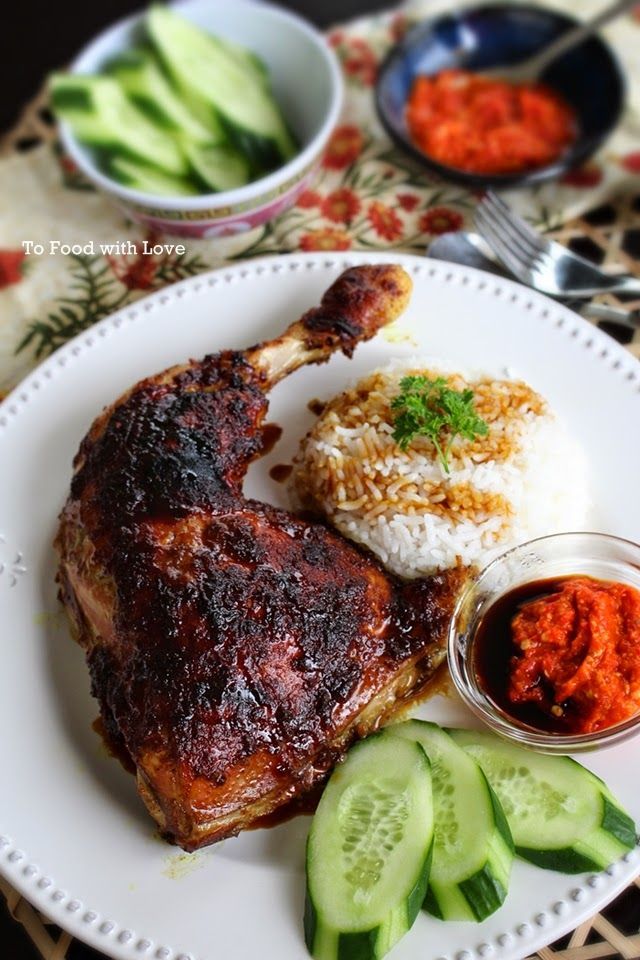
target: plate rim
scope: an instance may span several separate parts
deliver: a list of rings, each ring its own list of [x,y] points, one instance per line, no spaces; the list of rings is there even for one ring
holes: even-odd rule
[[[398,263],[412,274],[447,283],[457,281],[478,290],[508,291],[515,310],[521,297],[525,297],[524,310],[539,314],[539,321],[553,319],[555,328],[571,324],[569,335],[590,349],[597,348],[601,359],[611,360],[611,370],[627,380],[633,393],[640,394],[640,361],[613,338],[565,306],[514,281],[470,267],[399,252],[350,252],[276,254],[222,266],[161,289],[124,307],[74,337],[33,369],[0,403],[0,446],[32,395],[87,350],[99,345],[110,334],[187,294],[205,293],[223,283],[259,279],[262,274],[318,270],[331,270],[369,263]],[[129,928],[103,916],[81,900],[56,887],[51,875],[37,865],[0,825],[0,873],[24,898],[68,933],[116,960],[135,960],[155,946],[154,956],[162,960],[191,960],[193,955],[176,948],[156,945],[151,935],[133,934]],[[535,930],[528,920],[494,938],[498,947],[481,943],[474,950],[450,951],[459,960],[485,960],[489,955],[497,960],[517,960],[558,939],[610,902],[640,871],[640,854],[637,848],[603,872],[580,877],[563,901],[557,901],[535,916]],[[594,897],[584,895],[600,885],[607,876],[606,890]],[[570,887],[572,875],[566,875]]]

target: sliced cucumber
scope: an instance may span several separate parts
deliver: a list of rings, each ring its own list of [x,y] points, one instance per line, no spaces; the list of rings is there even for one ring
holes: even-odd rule
[[[245,47],[235,43],[225,38],[212,36],[211,40],[215,43],[222,45],[225,50],[237,60],[235,61],[244,68],[252,72],[256,80],[264,85],[269,86],[269,73],[265,63],[257,54]]]
[[[105,68],[107,73],[118,81],[123,90],[150,119],[168,130],[184,134],[198,143],[207,143],[220,142],[225,138],[222,129],[214,114],[207,125],[203,124],[188,108],[188,104],[178,96],[164,74],[158,60],[152,50],[140,47],[125,52],[110,61]]]
[[[184,143],[185,151],[199,180],[210,190],[217,191],[225,191],[235,189],[248,183],[250,178],[250,167],[248,162],[237,150],[230,146],[204,145]]]
[[[604,784],[596,776],[569,757],[538,754],[488,734],[470,730],[451,730],[451,735],[481,766],[502,804],[513,835],[518,855],[544,868],[569,873],[603,869],[634,847],[636,840],[635,825]]]
[[[171,137],[152,123],[130,102],[114,79],[98,75],[54,74],[49,82],[53,108],[58,117],[68,122],[74,133],[81,142],[104,151],[111,150],[137,158],[172,174],[183,175],[188,173],[189,165],[175,138]]]
[[[433,836],[433,813],[430,767],[422,747],[384,732],[372,736],[352,747],[344,763],[335,769],[322,796],[309,833],[306,864],[307,892],[305,915],[305,939],[309,950],[316,960],[378,960],[411,928],[423,900],[427,886]]]
[[[444,920],[482,920],[500,907],[506,897],[514,854],[513,840],[500,804],[478,764],[436,724],[415,720],[390,727],[389,732],[416,742],[423,747],[431,761],[434,797],[435,836],[433,858],[425,909]]]
[[[160,195],[191,196],[203,193],[198,185],[189,179],[170,175],[158,169],[117,154],[112,154],[107,163],[108,173],[122,184],[149,194]]]
[[[266,137],[262,137],[236,127],[229,127],[224,118],[220,118],[228,138],[238,150],[249,162],[253,179],[257,178],[276,169],[282,162],[282,155],[275,141]]]
[[[147,22],[150,37],[163,62],[175,81],[189,97],[193,108],[201,115],[203,108],[220,119],[230,138],[240,150],[246,149],[247,140],[253,137],[258,140],[254,151],[267,155],[262,141],[271,141],[281,161],[288,159],[296,153],[296,146],[288,130],[278,106],[266,85],[256,80],[255,71],[249,70],[222,44],[212,43],[209,35],[167,7],[153,6],[149,12]]]

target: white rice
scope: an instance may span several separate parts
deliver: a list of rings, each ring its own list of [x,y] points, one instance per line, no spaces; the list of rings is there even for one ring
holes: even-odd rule
[[[485,373],[452,371],[435,360],[422,358],[396,362],[371,373],[348,391],[331,401],[301,444],[292,475],[291,490],[297,505],[326,516],[344,535],[372,550],[391,571],[408,578],[425,575],[460,563],[483,566],[505,549],[537,536],[583,528],[588,507],[587,458],[542,397],[521,381],[494,379]],[[438,458],[434,444],[426,438],[416,438],[404,452],[393,439],[392,398],[398,394],[401,377],[421,373],[429,377],[445,376],[454,389],[473,388],[477,412],[489,423],[489,436],[471,441],[457,438],[451,447],[448,475]]]

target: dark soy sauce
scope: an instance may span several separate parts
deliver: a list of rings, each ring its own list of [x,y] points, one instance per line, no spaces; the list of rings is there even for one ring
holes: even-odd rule
[[[275,481],[279,483],[285,482],[291,475],[293,468],[293,464],[275,464],[269,471],[269,476]]]
[[[282,429],[277,423],[268,423],[263,426],[261,431],[262,435],[262,445],[260,455],[265,456],[272,451],[276,444],[282,436]]]

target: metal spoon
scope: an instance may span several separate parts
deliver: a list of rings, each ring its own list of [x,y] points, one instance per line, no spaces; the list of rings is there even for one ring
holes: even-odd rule
[[[590,36],[595,31],[619,15],[638,5],[638,0],[618,0],[589,20],[564,33],[529,59],[513,66],[497,67],[482,72],[483,76],[505,80],[512,83],[524,83],[537,80],[550,65],[555,60]]]

